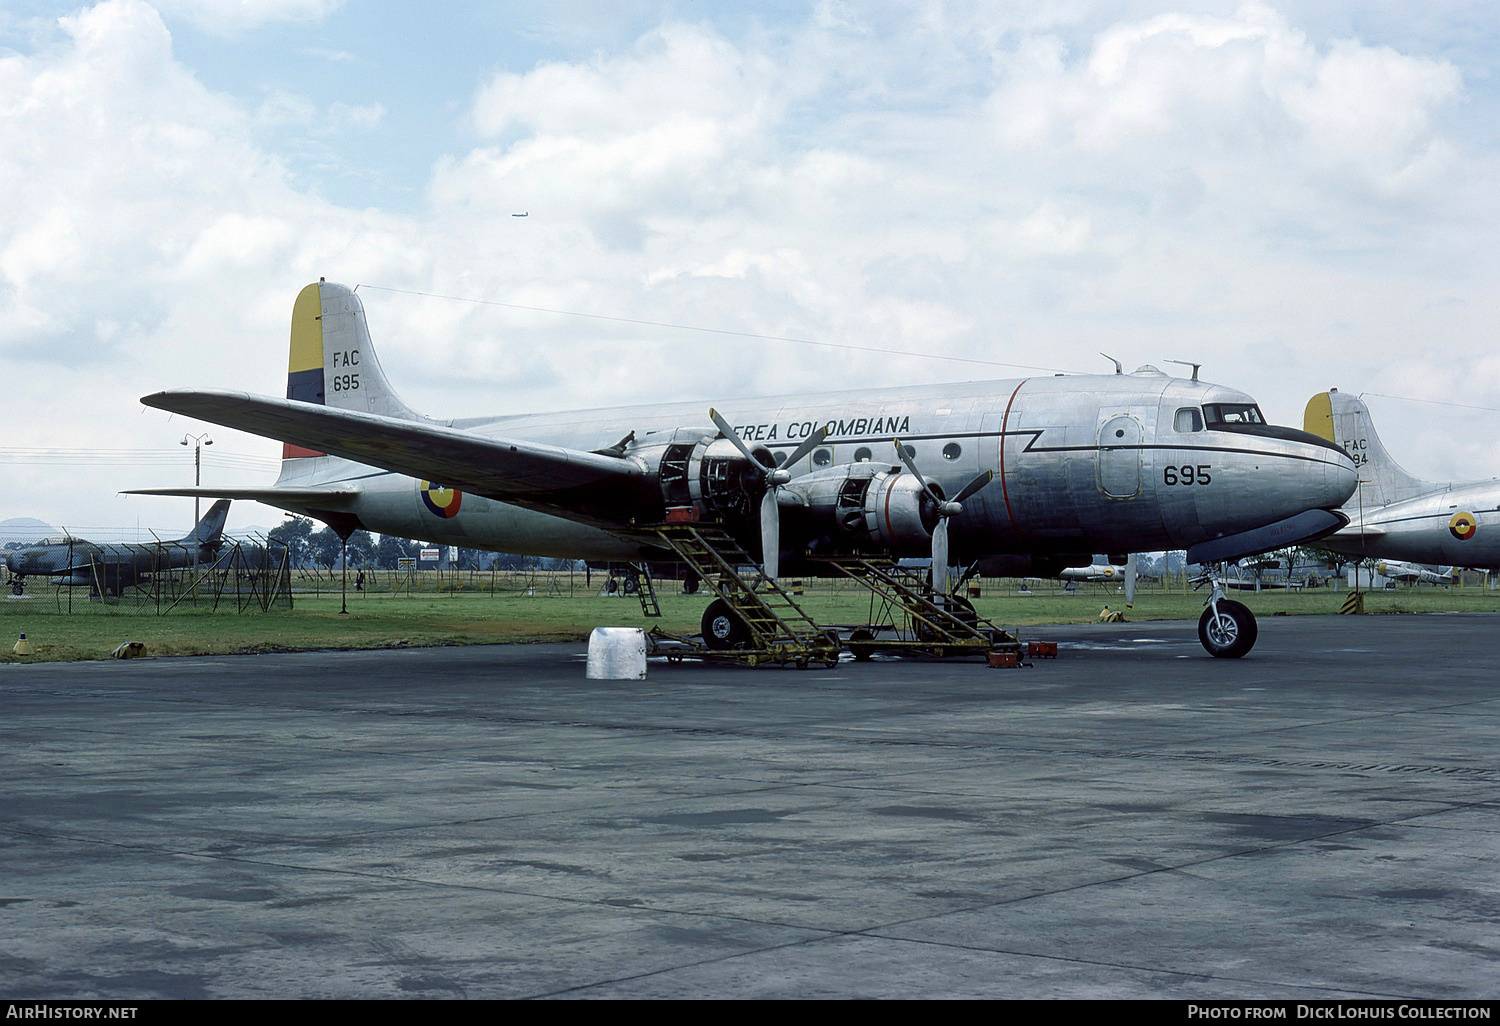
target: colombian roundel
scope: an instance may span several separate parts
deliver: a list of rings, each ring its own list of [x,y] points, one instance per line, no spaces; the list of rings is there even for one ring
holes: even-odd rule
[[[429,511],[438,516],[447,519],[455,517],[459,513],[462,493],[456,489],[451,489],[429,481],[423,481],[422,486],[422,499]]]
[[[1461,512],[1456,514],[1450,519],[1449,526],[1450,533],[1457,539],[1461,541],[1467,541],[1473,538],[1477,531],[1477,520],[1474,514],[1467,512]]]

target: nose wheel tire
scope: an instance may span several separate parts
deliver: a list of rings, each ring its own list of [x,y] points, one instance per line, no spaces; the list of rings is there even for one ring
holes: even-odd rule
[[[742,620],[724,600],[716,599],[706,608],[701,621],[702,638],[709,649],[721,650],[741,647],[749,641],[750,635],[749,629]]]
[[[1213,606],[1205,609],[1199,620],[1198,631],[1201,644],[1214,658],[1239,658],[1249,652],[1256,642],[1258,631],[1257,622],[1252,612],[1241,603],[1230,600],[1220,600],[1217,604],[1217,617]]]

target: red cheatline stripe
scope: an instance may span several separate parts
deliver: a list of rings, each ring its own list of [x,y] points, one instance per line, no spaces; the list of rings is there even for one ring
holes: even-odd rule
[[[1008,481],[1006,475],[1006,447],[1008,436],[1008,420],[1016,397],[1020,390],[1029,379],[1023,379],[1016,387],[1008,401],[1001,427],[1000,450],[1000,475],[1002,486],[1002,493],[1007,513],[1010,519],[1013,529],[1019,538],[1021,532],[1013,511],[1008,492]]]

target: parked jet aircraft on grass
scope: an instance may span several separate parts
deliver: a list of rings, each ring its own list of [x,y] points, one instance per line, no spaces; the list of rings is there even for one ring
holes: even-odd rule
[[[1409,585],[1424,584],[1448,586],[1454,583],[1456,575],[1452,572],[1445,572],[1440,568],[1434,568],[1403,561],[1389,560],[1378,560],[1375,564],[1375,572],[1391,580]]]
[[[221,543],[230,502],[225,499],[215,503],[189,534],[180,539],[155,543],[93,543],[83,539],[68,537],[47,539],[34,546],[8,551],[5,566],[19,583],[12,586],[17,595],[24,590],[24,577],[35,576],[54,578],[59,585],[89,587],[93,594],[120,595],[126,588],[160,571],[184,568],[213,561]]]
[[[1307,431],[1339,444],[1358,465],[1360,483],[1355,496],[1342,507],[1350,525],[1320,540],[1317,546],[1359,558],[1382,558],[1418,563],[1500,570],[1500,480],[1448,483],[1425,481],[1410,475],[1392,459],[1374,430],[1367,406],[1359,398],[1331,389],[1313,396],[1306,405],[1304,425]]]
[[[1080,582],[1101,583],[1122,582],[1127,608],[1133,604],[1138,577],[1137,562],[1137,554],[1133,552],[1126,555],[1123,564],[1093,562],[1086,566],[1066,567],[1055,576],[1067,582]]]
[[[721,521],[764,561],[769,577],[790,566],[806,574],[805,555],[858,551],[935,556],[935,577],[942,581],[949,566],[997,556],[1015,573],[1053,573],[1094,553],[1186,548],[1193,562],[1218,561],[1321,536],[1347,522],[1336,510],[1354,490],[1354,465],[1341,447],[1303,432],[1266,424],[1254,399],[1238,391],[1145,368],[1131,374],[1059,376],[792,395],[707,404],[675,403],[452,420],[423,417],[401,401],[379,368],[360,298],[348,287],[321,281],[305,287],[294,305],[286,399],[217,390],[173,390],[143,397],[145,405],[284,441],[282,475],[270,488],[150,488],[149,493],[253,499],[322,520],[344,535],[359,528],[474,548],[601,561],[658,561],[675,559],[653,527],[678,507]],[[1237,603],[1217,602],[1215,654],[1240,656],[1254,635],[1253,616]]]

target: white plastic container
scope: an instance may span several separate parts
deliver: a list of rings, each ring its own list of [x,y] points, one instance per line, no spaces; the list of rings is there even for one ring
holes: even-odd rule
[[[644,629],[629,627],[598,627],[591,632],[588,649],[586,675],[588,679],[619,680],[642,679],[646,678],[646,643]]]

